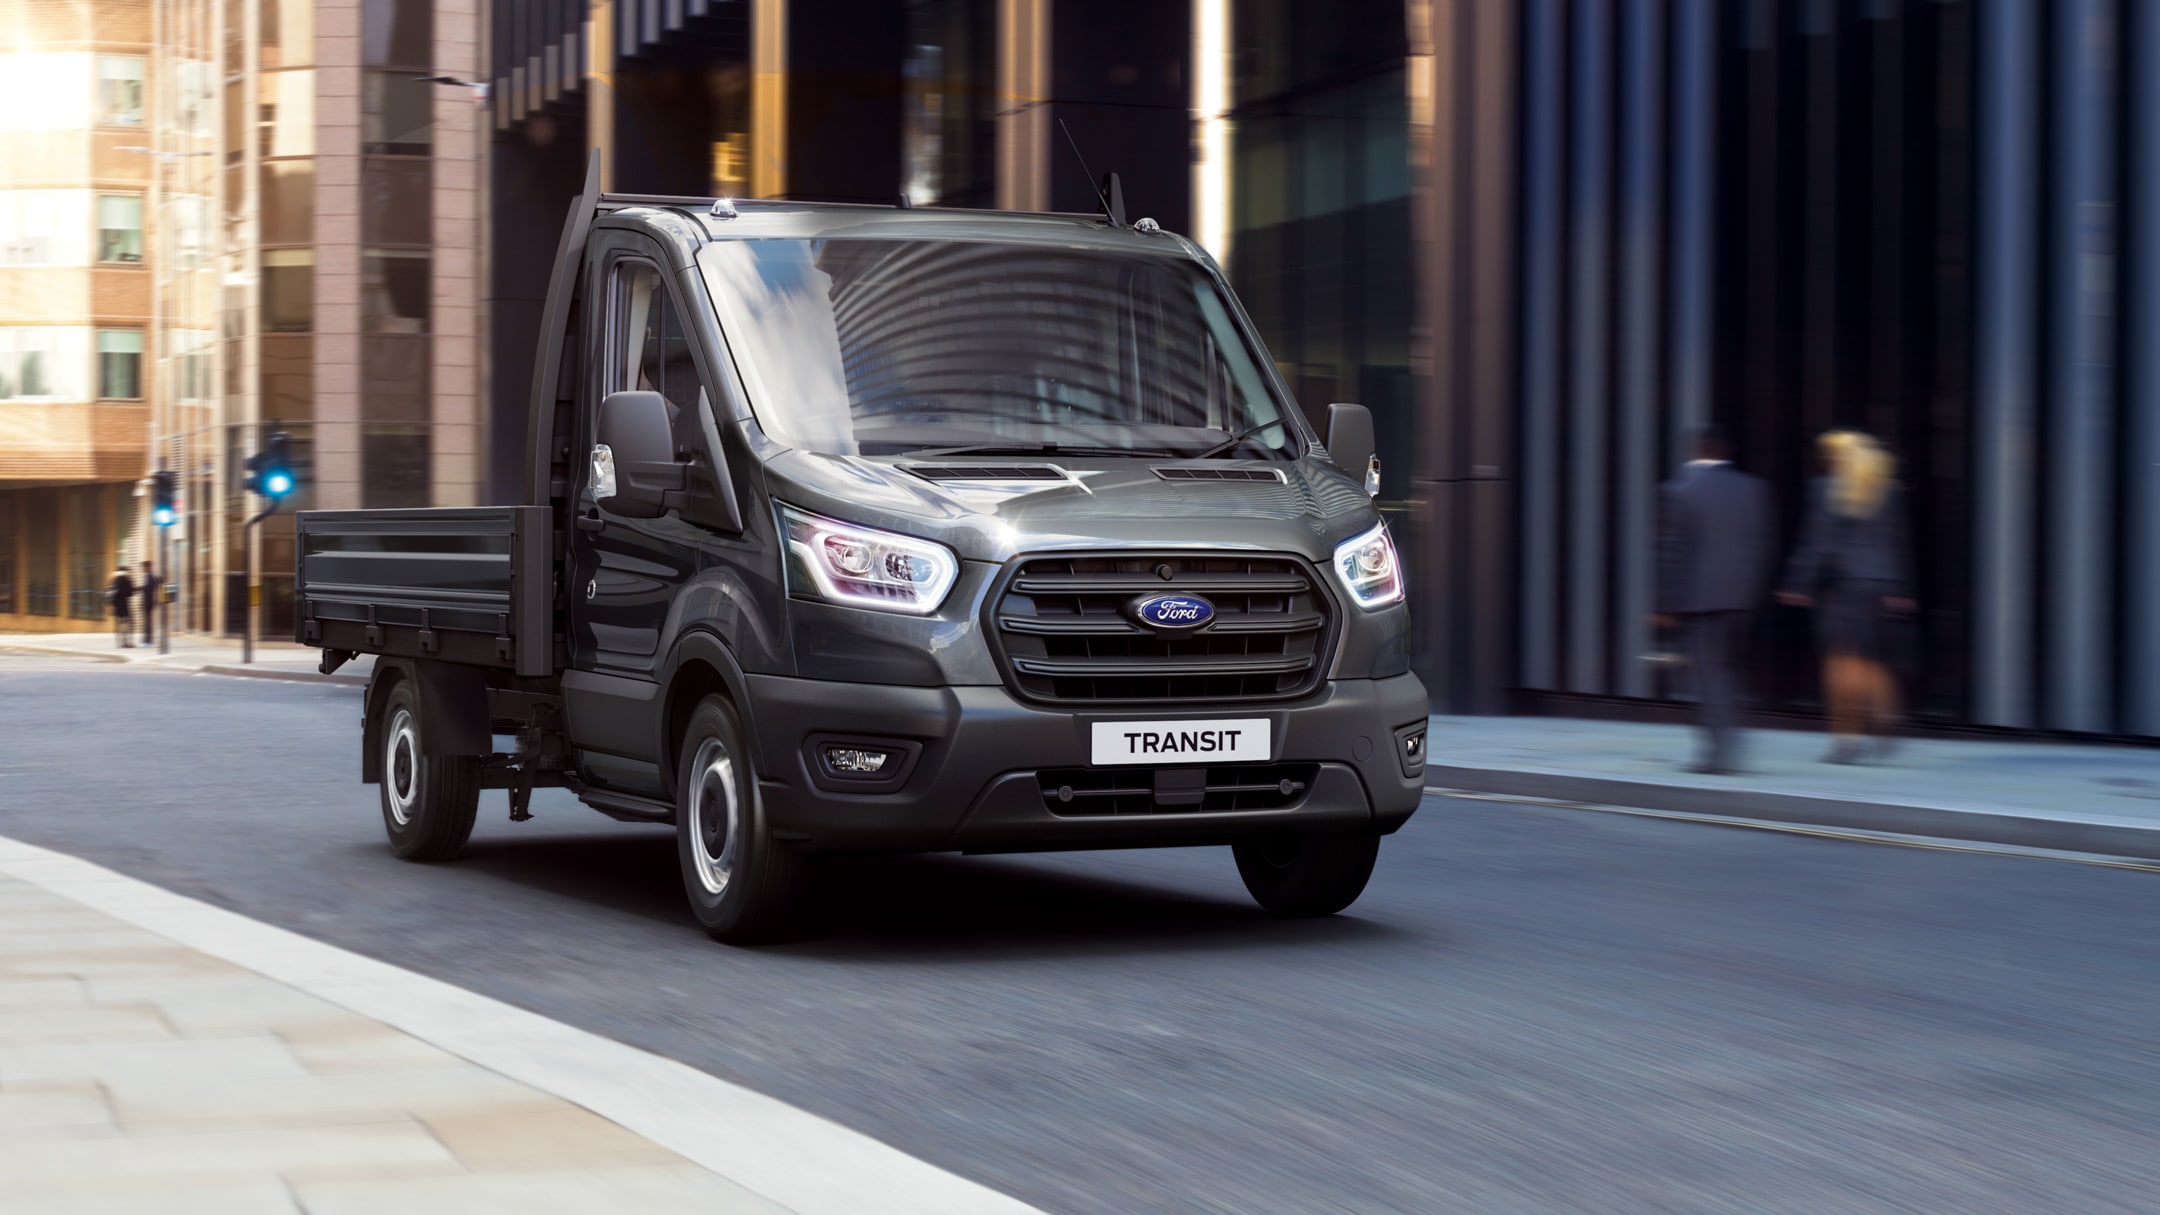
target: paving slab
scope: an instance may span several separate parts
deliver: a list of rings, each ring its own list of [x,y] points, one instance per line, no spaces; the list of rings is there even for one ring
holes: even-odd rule
[[[836,1125],[680,1064],[140,882],[74,858],[0,838],[0,1211],[13,1212],[520,1212],[633,1211],[706,1215],[1034,1215],[1031,1208]]]

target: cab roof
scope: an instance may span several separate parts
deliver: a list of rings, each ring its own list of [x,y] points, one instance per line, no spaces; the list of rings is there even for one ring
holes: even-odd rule
[[[1144,232],[1134,227],[1114,227],[1100,214],[1046,213],[771,200],[732,200],[724,210],[716,210],[715,199],[602,194],[599,210],[632,219],[639,210],[668,211],[695,222],[707,240],[791,238],[796,239],[981,240],[1082,246],[1116,251],[1190,257],[1195,250],[1185,239],[1166,231]]]

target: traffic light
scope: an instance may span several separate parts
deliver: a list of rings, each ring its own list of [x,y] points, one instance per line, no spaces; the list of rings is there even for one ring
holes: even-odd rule
[[[153,523],[159,527],[171,527],[178,519],[176,498],[177,480],[176,473],[170,470],[157,470],[153,475]]]
[[[246,459],[242,486],[245,491],[259,496],[280,500],[290,494],[296,486],[296,479],[292,469],[289,437],[282,431],[269,436],[265,448]]]
[[[291,493],[296,486],[290,455],[290,439],[284,432],[276,432],[270,436],[265,450],[260,483],[265,496],[281,499]]]

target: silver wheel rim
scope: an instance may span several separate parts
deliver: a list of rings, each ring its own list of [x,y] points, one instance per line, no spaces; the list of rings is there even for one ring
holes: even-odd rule
[[[701,742],[691,765],[687,793],[687,810],[693,866],[701,886],[709,895],[718,896],[725,892],[735,863],[740,832],[740,799],[731,755],[720,740],[709,737]]]
[[[414,720],[409,709],[400,707],[394,713],[388,726],[382,778],[388,809],[398,827],[409,826],[417,793],[418,750]]]

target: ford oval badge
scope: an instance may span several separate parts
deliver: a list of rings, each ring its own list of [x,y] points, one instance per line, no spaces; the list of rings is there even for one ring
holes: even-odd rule
[[[1146,626],[1164,631],[1189,631],[1208,624],[1214,618],[1215,608],[1208,600],[1190,595],[1159,595],[1141,599],[1130,605],[1133,616]]]

